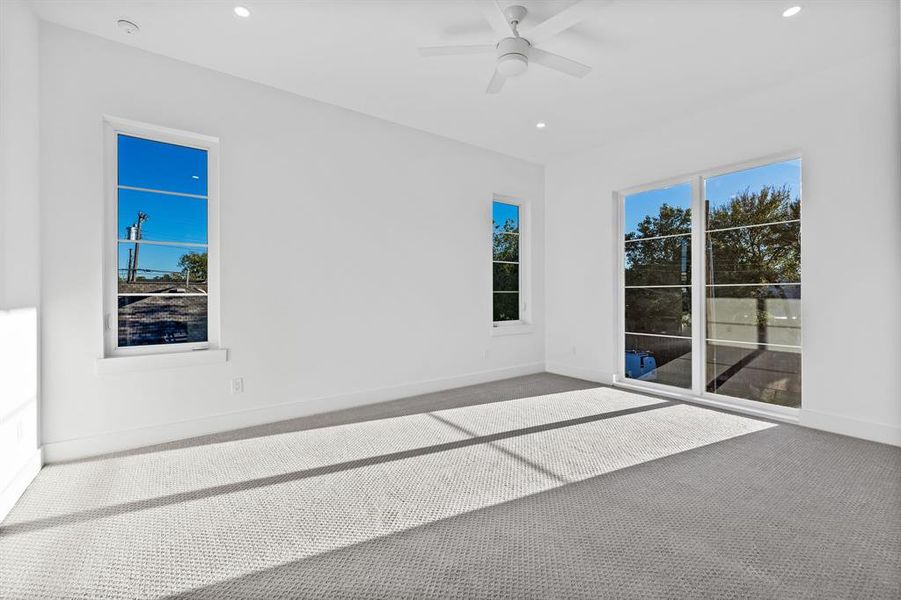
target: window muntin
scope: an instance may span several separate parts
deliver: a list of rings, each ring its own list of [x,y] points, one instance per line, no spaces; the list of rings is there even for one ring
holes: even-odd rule
[[[801,291],[800,260],[801,160],[793,159],[704,179],[704,199],[706,210],[706,268],[705,277],[706,343],[705,390],[711,392],[790,407],[799,407],[801,402]]]
[[[203,149],[116,133],[116,160],[116,323],[114,347],[119,349],[180,344],[204,344],[209,341],[208,151]]]
[[[522,292],[520,267],[521,221],[521,206],[507,202],[494,201],[492,206],[493,232],[492,274],[493,284],[493,321],[497,323],[521,321],[520,301]]]
[[[692,385],[692,310],[691,293],[692,187],[690,182],[629,195],[624,198],[624,304],[625,356],[624,373],[626,377],[686,388]]]

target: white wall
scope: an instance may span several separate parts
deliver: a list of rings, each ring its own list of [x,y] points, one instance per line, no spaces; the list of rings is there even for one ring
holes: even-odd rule
[[[708,111],[620,139],[598,148],[557,159],[547,166],[548,249],[547,358],[548,369],[608,381],[623,359],[615,354],[617,245],[616,208],[612,196],[615,190],[800,148],[803,157],[802,264],[803,300],[803,406],[800,423],[901,445],[901,142],[899,138],[899,88],[898,15],[894,15],[872,31],[872,46],[866,59],[830,68]]]
[[[39,265],[38,223],[39,207],[39,130],[38,21],[24,1],[0,2],[0,520],[5,515],[40,466],[40,453],[38,447],[38,341]]]
[[[534,334],[491,337],[490,203],[494,192],[520,196],[531,202],[534,230],[543,231],[544,168],[43,22],[41,32],[43,344],[43,434],[49,460],[272,420],[486,379],[542,370],[544,357],[543,310],[544,245],[540,235],[533,240]],[[101,333],[102,115],[106,114],[221,137],[222,344],[230,350],[228,363],[113,375],[95,374]],[[244,376],[246,393],[230,395],[227,382],[234,376]]]

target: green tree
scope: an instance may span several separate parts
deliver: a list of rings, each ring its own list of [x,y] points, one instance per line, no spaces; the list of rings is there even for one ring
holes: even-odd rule
[[[190,279],[196,282],[202,281],[206,281],[207,277],[207,252],[201,253],[190,252],[181,256],[178,262],[178,266],[182,268],[182,274],[190,277]]]
[[[707,239],[708,284],[740,283],[750,284],[794,282],[800,282],[800,224],[783,222],[800,220],[800,198],[791,198],[791,189],[787,186],[763,186],[759,192],[752,192],[747,188],[732,198],[728,203],[708,209],[707,228],[710,232]],[[750,225],[759,225],[765,223],[783,223],[779,225],[756,227],[744,227]]]

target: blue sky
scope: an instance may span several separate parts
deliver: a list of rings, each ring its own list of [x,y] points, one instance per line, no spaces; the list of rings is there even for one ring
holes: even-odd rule
[[[627,234],[634,231],[639,223],[648,215],[655,216],[659,214],[659,207],[664,204],[687,209],[691,209],[691,198],[692,192],[690,184],[686,183],[666,188],[657,189],[626,196],[625,201],[625,233]]]
[[[121,135],[118,141],[118,185],[172,192],[202,195],[207,195],[207,153],[203,150]],[[142,240],[207,244],[207,199],[122,189],[118,190],[118,236],[127,239],[127,228],[135,223],[138,211],[146,213],[149,217],[142,225]],[[157,246],[143,243],[140,251],[139,268],[163,271],[180,271],[177,262],[182,255],[191,252],[206,252],[204,247]],[[119,244],[119,269],[127,268],[128,252],[135,244]]]
[[[705,183],[705,196],[712,207],[728,203],[732,197],[748,188],[752,191],[758,190],[765,185],[777,186],[788,185],[792,191],[792,198],[799,196],[801,184],[801,161],[797,159],[730,173],[708,179]],[[625,200],[625,233],[635,231],[636,226],[648,215],[658,215],[660,206],[665,203],[682,208],[691,208],[691,185],[686,183],[670,187],[653,190],[627,196]]]
[[[796,159],[762,166],[751,169],[726,174],[708,179],[705,183],[705,193],[711,207],[718,206],[729,202],[732,196],[749,187],[752,192],[758,190],[765,185],[780,187],[787,184],[792,192],[792,198],[798,197],[800,193],[801,181],[801,159]]]
[[[508,219],[512,219],[515,226],[515,231],[519,231],[519,206],[495,201],[493,204],[493,220],[495,229],[497,229],[503,225]]]
[[[118,137],[118,185],[175,192],[203,195],[207,195],[207,152],[203,150],[122,135]]]

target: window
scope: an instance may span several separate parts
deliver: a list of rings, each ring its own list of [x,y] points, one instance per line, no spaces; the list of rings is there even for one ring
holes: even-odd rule
[[[692,184],[684,183],[670,187],[645,191],[625,197],[624,271],[625,325],[625,377],[690,388],[692,373],[691,284]]]
[[[523,299],[523,275],[521,271],[522,255],[522,241],[521,205],[509,198],[502,201],[495,200],[492,205],[493,227],[493,254],[492,258],[493,282],[493,319],[495,326],[514,323],[520,323],[526,320],[523,314],[525,307]]]
[[[795,158],[741,169],[689,177],[666,186],[646,188],[622,195],[623,241],[622,334],[624,357],[621,374],[624,378],[681,388],[699,395],[711,394],[795,408],[801,404],[800,217],[801,160]]]
[[[211,216],[215,207],[216,142],[210,138],[123,122],[109,121],[107,143],[110,197],[107,207],[108,222],[106,269],[106,354],[141,353],[204,348],[216,341],[216,222]]]
[[[790,160],[704,179],[704,198],[706,213],[706,391],[795,408],[801,405],[801,355],[800,202],[801,160]]]

